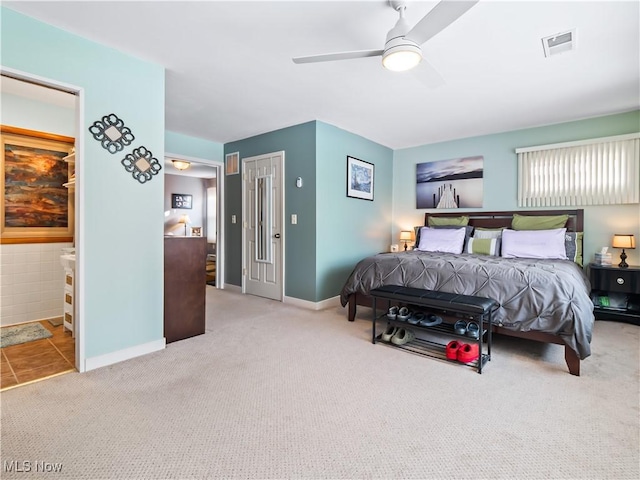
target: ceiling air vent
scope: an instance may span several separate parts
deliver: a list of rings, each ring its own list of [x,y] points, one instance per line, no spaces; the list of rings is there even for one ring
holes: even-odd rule
[[[572,50],[575,48],[575,29],[569,31],[542,38],[545,57],[548,57]]]

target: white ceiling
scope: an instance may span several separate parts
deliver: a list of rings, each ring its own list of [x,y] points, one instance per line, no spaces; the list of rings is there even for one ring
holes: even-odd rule
[[[166,68],[166,129],[223,143],[317,119],[395,149],[459,138],[513,130],[632,110],[640,107],[640,1],[482,1],[423,46],[424,55],[446,81],[440,88],[425,86],[425,72],[392,73],[383,68],[378,57],[317,64],[295,65],[291,57],[350,50],[382,49],[387,31],[396,23],[397,13],[384,1],[299,1],[103,2],[2,2],[8,7]],[[541,38],[576,28],[577,50],[545,59]],[[409,2],[406,17],[411,26],[421,19],[437,2]]]
[[[217,178],[217,173],[216,168],[210,165],[202,164],[190,161],[190,165],[188,169],[182,170],[178,170],[171,162],[172,158],[168,157],[165,157],[164,166],[164,173],[172,175],[195,177],[200,178]],[[176,160],[186,161],[182,159],[178,159]]]

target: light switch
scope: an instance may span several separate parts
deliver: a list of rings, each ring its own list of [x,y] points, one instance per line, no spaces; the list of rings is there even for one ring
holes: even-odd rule
[[[292,214],[291,217],[291,224],[296,225],[297,223],[297,214]]]
[[[237,219],[236,215],[232,215],[231,218],[231,223],[233,224],[237,223]]]

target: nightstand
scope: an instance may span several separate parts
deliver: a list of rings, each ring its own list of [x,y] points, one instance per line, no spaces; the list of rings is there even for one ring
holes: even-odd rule
[[[594,303],[594,314],[597,320],[612,320],[626,322],[640,325],[640,266],[630,266],[626,268],[621,268],[616,265],[598,265],[591,263],[589,267],[589,276],[591,283],[591,296]]]

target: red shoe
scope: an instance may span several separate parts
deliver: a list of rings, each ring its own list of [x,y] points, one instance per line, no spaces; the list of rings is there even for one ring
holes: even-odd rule
[[[458,351],[461,346],[459,342],[454,340],[449,342],[446,347],[446,358],[452,360],[457,360],[458,356]]]
[[[478,344],[464,344],[459,347],[457,354],[457,360],[463,363],[471,363],[479,358],[479,349]]]

